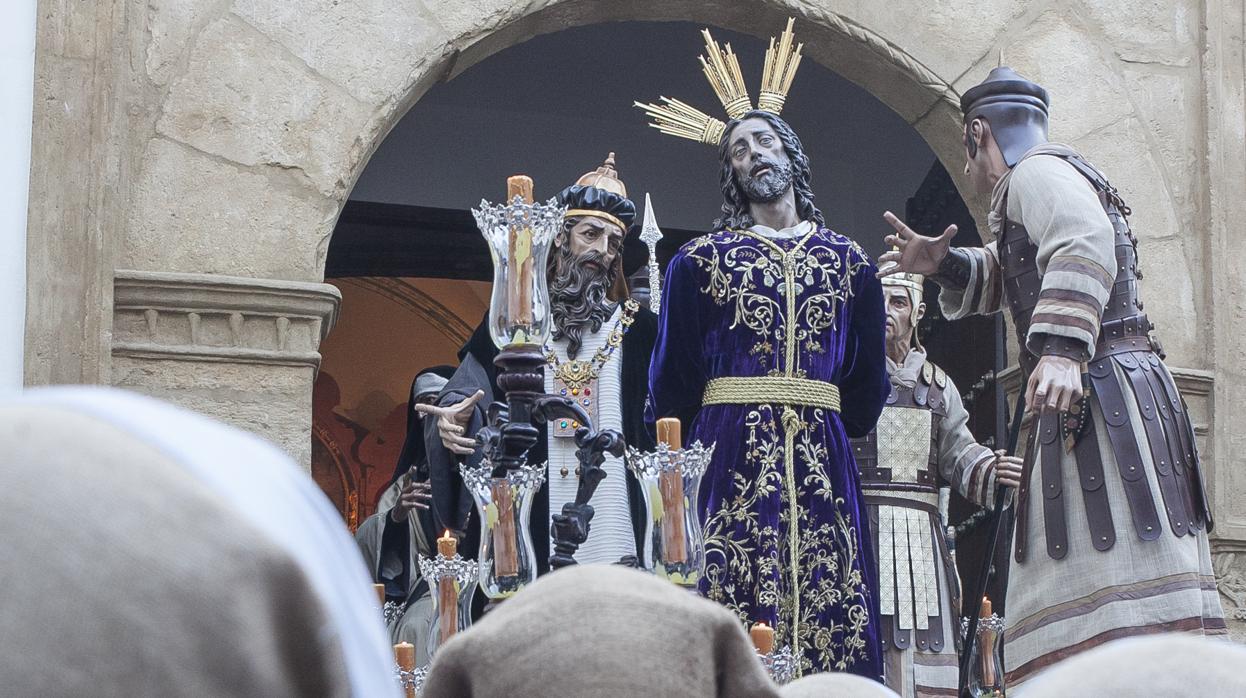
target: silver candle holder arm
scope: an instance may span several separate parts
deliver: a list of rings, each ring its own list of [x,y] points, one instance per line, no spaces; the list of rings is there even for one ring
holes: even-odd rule
[[[758,656],[773,681],[781,685],[791,682],[796,676],[797,661],[790,647],[785,646],[768,653],[758,652]]]

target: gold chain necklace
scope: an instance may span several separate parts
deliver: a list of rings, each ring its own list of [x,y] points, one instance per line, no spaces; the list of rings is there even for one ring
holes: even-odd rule
[[[605,345],[597,350],[592,360],[588,361],[578,360],[571,360],[565,363],[561,362],[551,348],[546,347],[546,361],[554,370],[554,377],[570,389],[577,392],[598,378],[600,371],[621,344],[624,336],[634,322],[634,316],[640,305],[631,299],[627,299],[623,304],[623,312],[608,336]]]

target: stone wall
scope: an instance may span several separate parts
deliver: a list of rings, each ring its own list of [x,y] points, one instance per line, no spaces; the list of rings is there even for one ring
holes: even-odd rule
[[[335,302],[322,277],[329,235],[352,184],[387,131],[430,85],[530,36],[584,23],[632,19],[696,21],[765,36],[793,14],[808,56],[871,91],[919,130],[952,173],[963,166],[956,96],[996,64],[1001,46],[1013,68],[1044,83],[1054,94],[1052,136],[1085,150],[1132,203],[1146,277],[1142,291],[1176,370],[1207,378],[1199,412],[1211,434],[1204,446],[1217,509],[1220,576],[1239,586],[1246,559],[1235,541],[1246,541],[1246,476],[1234,466],[1246,438],[1246,376],[1235,350],[1246,328],[1243,253],[1234,236],[1244,213],[1243,0],[1102,0],[952,0],[948,2],[833,0],[444,0],[40,0],[29,236],[27,383],[102,382],[162,395],[267,435],[306,463],[311,389],[318,341],[332,324]],[[200,313],[197,293],[213,297]]]

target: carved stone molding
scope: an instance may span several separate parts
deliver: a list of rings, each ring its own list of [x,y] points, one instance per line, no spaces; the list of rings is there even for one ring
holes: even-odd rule
[[[1215,540],[1212,545],[1212,561],[1217,585],[1227,620],[1239,624],[1237,630],[1242,629],[1240,624],[1246,624],[1246,541],[1237,541]]]
[[[117,270],[114,279],[114,314],[112,351],[115,356],[155,359],[320,367],[318,347],[335,322],[341,298],[339,291],[330,284],[247,278],[208,274]]]

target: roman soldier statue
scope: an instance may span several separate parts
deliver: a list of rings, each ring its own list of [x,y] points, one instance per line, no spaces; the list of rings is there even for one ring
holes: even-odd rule
[[[750,622],[763,621],[775,628],[777,642],[791,647],[803,672],[846,671],[881,680],[876,576],[866,514],[848,438],[867,434],[874,426],[888,391],[885,365],[882,292],[873,262],[854,241],[827,228],[812,198],[810,161],[794,131],[778,114],[800,55],[789,26],[768,53],[758,108],[753,110],[734,54],[705,34],[709,57],[702,59],[731,119],[727,125],[702,114],[694,127],[680,126],[691,107],[675,101],[645,107],[663,130],[717,145],[724,205],[712,232],[684,244],[670,262],[665,275],[658,339],[649,378],[653,417],[679,416],[689,426],[686,439],[717,444],[699,492],[706,545],[706,569],[700,589]]]
[[[1126,218],[1131,211],[1105,176],[1074,149],[1047,141],[1048,91],[1002,66],[962,96],[967,173],[977,192],[992,195],[988,223],[995,240],[983,248],[949,248],[955,227],[934,238],[917,235],[889,213],[884,215],[896,231],[886,239],[900,248],[879,258],[897,265],[882,273],[926,273],[941,285],[940,306],[949,319],[1008,308],[1015,324],[1027,407],[1038,422],[1030,431],[1018,498],[1014,542],[1016,563],[1009,576],[1005,660],[1013,688],[1050,664],[1118,637],[1172,631],[1224,635],[1226,628],[1211,569],[1207,533],[1212,524],[1190,420],[1139,297],[1136,239]]]
[[[958,687],[956,634],[960,625],[959,580],[945,541],[946,512],[939,508],[941,486],[944,482],[981,507],[993,507],[996,486],[1018,486],[1022,461],[977,443],[967,427],[968,415],[955,384],[940,367],[929,361],[917,337],[917,322],[925,315],[922,275],[902,273],[882,278],[886,315],[887,368],[892,388],[875,430],[852,441],[878,559],[880,615],[886,685],[906,698],[954,693]]]
[[[547,271],[553,329],[545,370],[545,392],[575,398],[595,420],[594,428],[620,430],[628,444],[640,450],[652,450],[655,441],[643,422],[648,368],[656,331],[656,316],[629,298],[622,260],[623,241],[637,212],[615,167],[613,152],[602,165],[559,193],[558,200],[567,207],[562,230],[554,240]],[[479,530],[470,496],[461,483],[458,460],[475,461],[483,456],[472,437],[486,422],[485,407],[505,395],[496,382],[494,360],[499,352],[489,336],[487,315],[459,354],[461,363],[434,405],[417,408],[437,416],[425,427],[432,486],[432,509],[437,525],[467,539],[460,549],[471,550]],[[581,563],[614,563],[637,556],[645,525],[645,505],[637,482],[618,457],[607,456],[603,466],[607,474],[589,501],[595,512],[587,541],[576,551],[575,560]],[[548,463],[547,478],[532,506],[532,535],[540,574],[548,570],[551,546],[551,521],[576,494],[580,475],[574,435],[580,424],[558,419],[542,430],[537,444],[527,453],[530,463]]]

